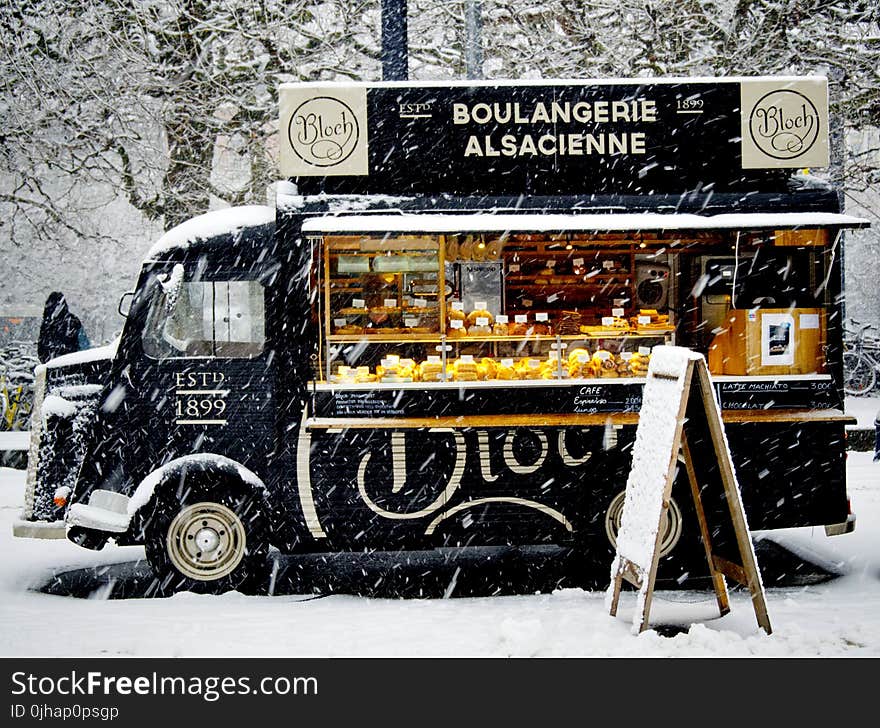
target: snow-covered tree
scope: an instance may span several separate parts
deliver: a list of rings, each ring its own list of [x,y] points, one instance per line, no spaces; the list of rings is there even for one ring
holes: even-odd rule
[[[277,87],[286,80],[380,80],[380,0],[20,0],[0,6],[0,249],[17,246],[16,276],[35,288],[30,304],[41,304],[46,286],[61,285],[46,279],[46,251],[80,263],[84,250],[108,252],[216,206],[264,201],[266,187],[277,176]],[[880,126],[880,8],[875,0],[545,0],[538,4],[509,0],[481,0],[483,71],[487,78],[585,78],[718,75],[826,74],[831,80],[832,114],[841,119],[849,138],[859,137],[843,167],[846,190],[870,196],[870,186],[880,179],[877,130]],[[415,79],[465,77],[465,0],[409,0],[410,74]],[[77,287],[91,274],[89,306],[109,308],[97,278],[103,271],[93,266],[67,287]],[[113,273],[130,279],[131,271],[113,268]]]
[[[374,3],[330,1],[318,4],[297,0],[23,0],[0,9],[1,67],[4,91],[0,107],[4,152],[1,169],[8,235],[16,243],[34,235],[51,240],[61,228],[75,227],[79,212],[73,189],[94,182],[123,190],[127,200],[149,219],[162,220],[166,228],[207,209],[212,197],[229,204],[265,199],[265,185],[276,176],[270,140],[276,129],[278,84],[285,80],[360,78],[377,66],[378,44]]]

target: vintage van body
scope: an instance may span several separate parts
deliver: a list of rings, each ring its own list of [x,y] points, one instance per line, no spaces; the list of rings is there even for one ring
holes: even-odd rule
[[[819,525],[836,534],[853,528],[846,492],[842,372],[841,275],[842,230],[867,223],[841,213],[836,190],[807,175],[753,159],[768,143],[739,111],[743,98],[758,107],[776,89],[786,110],[788,89],[822,98],[824,80],[814,79],[725,79],[615,82],[304,85],[282,87],[282,176],[275,207],[234,208],[196,218],[167,233],[147,254],[120,341],[104,355],[50,362],[40,373],[39,418],[32,445],[23,535],[34,535],[43,523],[61,523],[68,538],[84,546],[144,543],[161,590],[223,591],[263,582],[269,545],[288,552],[554,544],[569,547],[581,563],[610,564],[651,346],[669,342],[699,350],[708,359],[752,530]],[[683,584],[704,557],[687,498],[674,498],[664,525],[662,574]],[[754,139],[748,151],[741,140],[742,123]]]

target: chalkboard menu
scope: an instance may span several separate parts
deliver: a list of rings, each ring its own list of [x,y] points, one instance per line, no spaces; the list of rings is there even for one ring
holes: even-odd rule
[[[511,388],[494,386],[478,387],[393,388],[349,389],[341,387],[314,393],[313,412],[316,417],[412,417],[523,414],[585,414],[639,412],[642,405],[643,383],[617,380],[610,382],[592,381],[572,382],[565,386],[517,383],[516,396],[511,396]],[[826,409],[840,406],[831,380],[804,379],[800,380],[777,380],[714,382],[722,410]]]
[[[342,388],[315,392],[313,402],[313,411],[315,417],[413,417],[559,413],[584,414],[626,412],[638,412],[641,406],[642,384],[637,382],[608,384],[592,382],[585,382],[564,386],[518,386],[514,398],[509,387],[444,387],[417,389],[377,389]]]
[[[820,409],[839,407],[838,397],[831,380],[804,379],[800,380],[765,380],[755,381],[716,382],[715,387],[722,409],[740,410],[795,409],[801,408]]]

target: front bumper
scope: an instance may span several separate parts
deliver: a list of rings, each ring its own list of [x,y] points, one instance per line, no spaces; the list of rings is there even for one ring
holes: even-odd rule
[[[826,535],[829,536],[834,536],[847,534],[852,532],[855,530],[856,518],[855,514],[849,514],[845,522],[836,524],[828,524],[824,526]]]
[[[63,520],[50,522],[44,521],[30,521],[19,519],[13,523],[13,536],[20,538],[61,539],[66,538],[66,526]]]
[[[69,506],[65,519],[68,526],[111,534],[117,534],[127,532],[131,517],[127,512],[128,503],[130,499],[126,496],[110,491],[97,489],[91,492],[88,504],[76,503]]]

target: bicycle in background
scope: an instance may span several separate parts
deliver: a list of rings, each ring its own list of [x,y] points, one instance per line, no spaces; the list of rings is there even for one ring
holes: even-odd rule
[[[867,395],[876,388],[880,366],[880,338],[867,336],[868,332],[878,328],[870,324],[863,324],[853,319],[849,321],[856,327],[855,331],[847,330],[844,345],[843,363],[844,373],[844,390],[846,394],[857,396]]]
[[[34,368],[38,360],[19,347],[11,346],[0,351],[0,431],[16,431],[28,429],[33,402]]]

